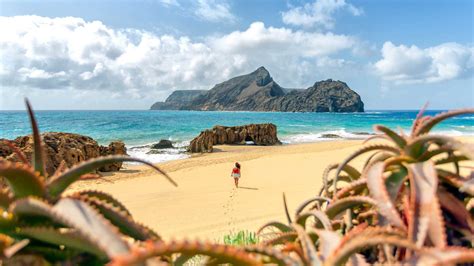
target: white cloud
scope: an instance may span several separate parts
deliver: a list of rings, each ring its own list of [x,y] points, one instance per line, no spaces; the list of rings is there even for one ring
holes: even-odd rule
[[[173,89],[205,89],[232,76],[248,72],[262,65],[269,69],[281,85],[296,86],[307,85],[308,79],[312,82],[322,78],[318,73],[319,68],[338,67],[345,62],[334,58],[339,52],[352,49],[356,42],[352,37],[344,35],[313,33],[282,28],[267,27],[261,22],[252,23],[248,29],[220,36],[210,37],[198,43],[187,37],[176,37],[168,35],[157,35],[149,32],[129,29],[125,30],[111,29],[99,21],[87,22],[80,18],[52,18],[33,16],[22,16],[18,17],[0,17],[0,26],[3,30],[0,36],[0,83],[3,90],[59,89],[64,90],[74,90],[81,93],[90,93],[100,91],[120,97],[164,99]]]
[[[225,21],[231,22],[235,21],[236,17],[232,14],[230,10],[230,5],[226,1],[218,0],[197,0],[197,7],[195,11],[195,15],[196,15],[202,19],[213,22]]]
[[[159,0],[159,2],[166,6],[180,6],[179,2],[176,0]]]
[[[413,45],[409,47],[404,45],[397,46],[390,42],[385,42],[381,50],[383,58],[378,61],[373,65],[377,73],[381,76],[383,80],[391,81],[397,84],[418,83],[432,83],[460,78],[466,75],[471,75],[474,68],[474,46],[466,46],[456,43],[446,43],[436,46],[423,49]]]
[[[339,10],[346,10],[355,16],[359,16],[363,14],[363,9],[354,6],[348,3],[344,0],[316,0],[311,3],[307,3],[302,6],[292,7],[289,10],[282,13],[282,18],[284,23],[298,26],[309,27],[315,26],[330,29],[334,27],[335,22],[334,13]]]
[[[281,56],[313,57],[331,54],[342,50],[351,48],[356,42],[352,37],[344,35],[337,35],[330,33],[317,33],[301,31],[295,31],[285,28],[266,27],[263,22],[253,22],[247,30],[243,31],[236,31],[229,34],[210,41],[217,50],[223,51],[229,53],[250,54],[254,55]]]

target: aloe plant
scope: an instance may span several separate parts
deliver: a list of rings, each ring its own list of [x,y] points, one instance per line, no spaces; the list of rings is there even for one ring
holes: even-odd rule
[[[260,228],[260,235],[273,228],[263,245],[279,248],[280,252],[297,258],[300,264],[317,265],[361,265],[369,263],[436,265],[466,263],[474,263],[474,207],[474,172],[470,167],[462,168],[462,162],[474,160],[474,146],[449,137],[429,134],[430,130],[437,124],[447,118],[461,114],[474,113],[473,108],[442,113],[433,117],[422,116],[422,110],[415,120],[410,134],[398,133],[386,127],[377,125],[373,128],[380,134],[367,140],[367,142],[381,138],[389,141],[364,146],[339,163],[328,166],[323,175],[323,186],[317,196],[304,202],[297,209],[293,219],[287,214],[289,223],[271,222]],[[371,153],[360,171],[350,164],[354,159]]]
[[[319,193],[299,206],[294,216],[290,215],[284,196],[283,200],[287,223],[273,221],[263,225],[259,231],[260,244],[241,247],[195,242],[180,242],[151,244],[125,256],[118,256],[111,265],[125,265],[146,261],[152,257],[177,254],[176,265],[180,265],[197,254],[208,256],[208,263],[216,264],[226,262],[237,264],[258,265],[269,263],[280,265],[350,265],[384,264],[435,265],[474,264],[473,242],[474,238],[474,172],[462,168],[462,163],[474,159],[473,144],[461,142],[450,137],[428,134],[437,123],[455,115],[474,113],[472,109],[443,113],[433,117],[422,116],[422,110],[415,120],[410,134],[398,133],[383,126],[375,126],[375,131],[382,133],[367,140],[383,138],[389,142],[365,145],[340,163],[329,165],[323,175],[323,185]],[[351,161],[363,155],[369,155],[361,169],[351,166]]]
[[[156,233],[134,221],[125,206],[111,196],[99,191],[83,191],[66,197],[62,194],[70,184],[97,167],[115,160],[130,161],[143,161],[126,157],[111,157],[96,159],[50,177],[45,176],[41,149],[41,141],[31,108],[27,103],[35,138],[35,152],[32,163],[18,163],[0,162],[0,175],[6,179],[8,188],[0,193],[0,204],[3,214],[0,218],[0,252],[10,260],[46,262],[99,263],[108,262],[112,265],[162,264],[183,265],[197,256],[208,264],[260,265],[268,263],[279,265],[352,265],[382,264],[437,265],[474,264],[474,217],[474,171],[463,167],[463,162],[473,162],[474,146],[449,137],[428,134],[437,123],[455,115],[474,113],[473,109],[448,112],[431,117],[422,116],[422,110],[415,120],[410,134],[399,133],[382,126],[375,126],[375,131],[382,133],[366,141],[380,138],[390,141],[363,146],[340,163],[329,165],[323,174],[323,185],[319,193],[301,204],[291,216],[283,197],[287,222],[272,221],[262,226],[258,233],[259,244],[237,246],[196,241],[162,241]],[[352,160],[368,154],[365,164],[359,169],[351,165]],[[154,166],[144,162],[157,170],[175,184],[166,174]]]
[[[110,163],[120,161],[130,161],[144,163],[159,172],[173,184],[177,185],[167,174],[152,164],[142,160],[126,156],[112,156],[96,158],[77,165],[67,170],[59,168],[57,172],[50,176],[46,173],[44,165],[44,149],[35,118],[30,104],[26,100],[26,104],[32,127],[34,143],[34,151],[32,161],[27,161],[19,149],[12,149],[22,158],[22,162],[16,163],[0,160],[0,176],[4,179],[7,186],[0,193],[0,255],[5,262],[16,263],[34,261],[44,263],[70,262],[75,263],[105,263],[115,256],[129,253],[132,245],[137,245],[146,240],[160,241],[160,236],[152,230],[134,220],[127,209],[114,197],[104,192],[88,190],[68,195],[63,194],[70,185],[97,168]]]

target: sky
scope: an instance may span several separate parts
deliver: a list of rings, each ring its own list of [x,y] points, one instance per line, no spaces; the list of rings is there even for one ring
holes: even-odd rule
[[[238,75],[249,73],[261,66],[265,67],[280,86],[288,88],[306,88],[321,80],[331,79],[344,81],[360,95],[368,110],[386,110],[419,109],[428,101],[430,109],[450,109],[474,106],[474,1],[468,0],[263,0],[169,0],[29,1],[24,0],[8,1],[0,0],[0,110],[13,110],[24,109],[24,97],[28,97],[36,109],[49,110],[87,109],[91,110],[148,109],[154,102],[164,100],[175,89],[210,89],[216,84]]]

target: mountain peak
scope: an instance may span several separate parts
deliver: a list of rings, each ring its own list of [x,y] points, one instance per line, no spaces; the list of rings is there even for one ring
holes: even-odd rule
[[[260,67],[256,69],[256,70],[251,73],[251,74],[256,75],[262,75],[262,76],[266,75],[270,76],[270,74],[267,69],[263,66],[260,66]]]
[[[261,66],[249,75],[256,77],[255,78],[256,82],[258,86],[264,86],[273,81],[273,80],[268,71],[265,67]]]

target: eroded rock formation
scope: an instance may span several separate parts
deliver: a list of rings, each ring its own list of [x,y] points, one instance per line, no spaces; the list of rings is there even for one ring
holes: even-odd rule
[[[123,155],[127,154],[125,144],[120,141],[111,142],[108,146],[101,146],[93,139],[87,136],[72,133],[54,132],[42,133],[43,141],[46,149],[46,170],[49,175],[53,174],[63,159],[68,167],[83,161],[100,156],[113,155]],[[31,135],[19,137],[13,140],[0,140],[0,157],[4,157],[6,160],[15,161],[19,161],[18,156],[6,145],[4,141],[10,141],[24,153],[29,160],[31,160],[33,149],[33,140]],[[117,171],[122,167],[122,163],[114,163],[98,169],[100,171]]]
[[[274,124],[269,123],[265,124],[251,124],[247,125],[230,127],[220,126],[216,126],[209,130],[202,131],[199,136],[193,139],[188,147],[188,151],[193,153],[204,152],[212,152],[213,148],[213,145],[228,144],[244,144],[248,141],[252,142],[256,145],[262,145],[264,146],[281,144],[277,137],[277,128]]]

